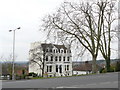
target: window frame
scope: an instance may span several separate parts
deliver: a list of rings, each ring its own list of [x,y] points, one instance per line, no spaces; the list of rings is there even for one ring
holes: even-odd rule
[[[55,56],[55,61],[58,61],[58,56]]]
[[[49,57],[47,56],[45,56],[45,61],[49,61]]]
[[[63,61],[61,59],[61,56],[59,56],[59,61]]]

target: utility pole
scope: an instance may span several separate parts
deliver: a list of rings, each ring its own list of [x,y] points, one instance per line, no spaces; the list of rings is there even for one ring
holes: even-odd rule
[[[120,59],[120,0],[118,2],[118,59]]]

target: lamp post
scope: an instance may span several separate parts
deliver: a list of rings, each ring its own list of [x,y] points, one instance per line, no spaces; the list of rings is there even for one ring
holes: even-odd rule
[[[10,30],[8,31],[11,32],[13,31],[13,58],[12,71],[12,80],[15,80],[14,70],[15,72],[14,67],[15,55],[15,31],[21,28],[19,27],[13,30]]]

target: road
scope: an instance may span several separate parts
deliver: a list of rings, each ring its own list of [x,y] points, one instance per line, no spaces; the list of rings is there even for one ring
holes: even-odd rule
[[[54,78],[44,79],[30,80],[10,81],[3,81],[2,84],[2,88],[118,88],[118,73],[108,73],[104,74],[91,75],[85,76],[76,76],[70,77]]]

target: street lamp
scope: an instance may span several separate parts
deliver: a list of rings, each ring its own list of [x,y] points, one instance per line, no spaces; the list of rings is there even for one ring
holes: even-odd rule
[[[19,27],[13,30],[10,30],[8,31],[11,32],[13,31],[13,59],[12,72],[12,80],[15,80],[14,70],[14,66],[15,56],[15,31],[21,28]]]

